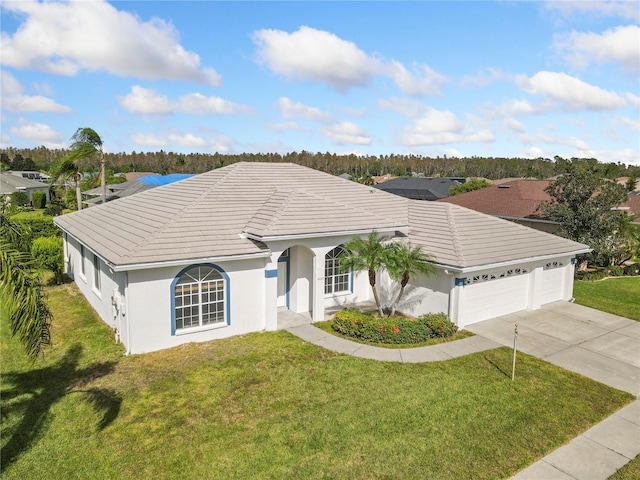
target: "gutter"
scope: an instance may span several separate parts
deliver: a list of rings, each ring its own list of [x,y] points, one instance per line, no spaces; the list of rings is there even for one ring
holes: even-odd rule
[[[444,270],[449,270],[458,273],[471,273],[488,269],[504,267],[505,266],[514,265],[546,260],[556,258],[560,256],[572,256],[592,252],[591,247],[579,250],[531,257],[526,258],[480,265],[467,267],[458,267],[444,264],[434,263],[434,266]]]
[[[199,263],[209,263],[260,258],[266,258],[271,256],[271,251],[266,252],[262,252],[250,254],[208,257],[204,257],[169,261],[116,265],[112,263],[108,263],[114,272],[119,272],[157,268],[189,265]]]

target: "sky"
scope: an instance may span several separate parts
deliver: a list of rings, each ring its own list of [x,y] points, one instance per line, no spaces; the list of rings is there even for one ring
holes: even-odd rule
[[[640,165],[640,1],[367,2],[121,1],[1,1],[0,74],[1,101],[0,148],[67,147],[76,128],[91,127],[102,137],[107,152],[173,151],[183,153],[284,153],[298,151],[364,155],[412,154],[435,157],[595,157],[600,161]]]

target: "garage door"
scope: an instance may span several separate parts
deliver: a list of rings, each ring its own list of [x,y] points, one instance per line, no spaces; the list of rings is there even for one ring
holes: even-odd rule
[[[565,280],[565,267],[564,262],[557,261],[547,263],[543,268],[542,275],[543,279],[540,288],[540,301],[541,305],[556,301],[562,300]]]
[[[497,272],[489,273],[468,277],[463,288],[463,295],[459,321],[462,326],[499,316],[527,309],[528,303],[530,274],[526,268],[518,268]]]

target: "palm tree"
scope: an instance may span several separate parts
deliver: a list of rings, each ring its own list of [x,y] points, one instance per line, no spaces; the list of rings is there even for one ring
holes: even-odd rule
[[[420,247],[413,247],[409,244],[401,243],[394,243],[391,246],[386,257],[385,266],[390,276],[395,280],[400,282],[400,290],[391,310],[390,316],[395,315],[396,310],[408,282],[419,274],[429,275],[435,273],[436,270],[432,263],[435,259],[431,255],[424,253]]]
[[[80,161],[91,157],[99,153],[101,166],[100,172],[101,182],[101,191],[102,203],[106,203],[106,182],[104,153],[102,147],[103,143],[101,137],[90,127],[78,128],[71,138],[72,142],[69,153],[54,164],[51,170],[51,183],[61,179],[65,180],[69,178],[73,177],[75,182],[77,206],[78,210],[82,210],[82,199],[80,183],[81,179],[80,166]]]
[[[28,232],[22,231],[20,227],[12,222],[4,215],[0,215],[0,294],[3,318],[8,320],[13,335],[17,335],[28,356],[35,359],[40,353],[44,347],[50,344],[50,328],[52,315],[45,301],[38,276],[33,274],[31,266],[32,260],[24,244],[24,239],[29,237]]]
[[[355,237],[344,246],[348,253],[341,259],[341,267],[346,270],[351,269],[357,271],[368,270],[369,281],[380,317],[384,315],[382,309],[376,286],[376,275],[378,270],[384,266],[386,257],[385,253],[388,247],[384,242],[384,239],[378,236],[377,232],[371,232],[366,241],[359,237]]]

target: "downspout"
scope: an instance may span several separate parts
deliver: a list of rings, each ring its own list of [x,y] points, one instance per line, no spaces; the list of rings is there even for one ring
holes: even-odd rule
[[[452,319],[453,299],[455,288],[456,288],[455,283],[455,274],[447,269],[443,269],[444,273],[451,276],[451,284],[448,299],[448,315],[450,320],[453,321]]]
[[[131,354],[131,337],[130,320],[130,316],[128,315],[129,309],[129,296],[128,291],[129,287],[128,282],[128,272],[124,272],[125,274],[124,290],[125,298],[125,311],[121,313],[125,317],[127,328],[127,341],[125,355],[127,356]]]

